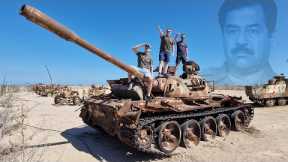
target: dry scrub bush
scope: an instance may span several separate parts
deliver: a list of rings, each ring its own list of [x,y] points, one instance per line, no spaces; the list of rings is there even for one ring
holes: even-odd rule
[[[16,162],[41,161],[42,154],[39,149],[31,149],[25,150],[27,140],[32,138],[36,133],[36,132],[32,135],[26,138],[24,132],[25,127],[24,124],[24,120],[29,109],[24,109],[24,105],[16,105],[16,97],[12,94],[21,90],[18,86],[7,86],[3,88],[5,86],[1,86],[1,91],[0,102],[0,162],[4,161],[7,162]]]
[[[0,90],[0,97],[5,95],[7,92],[7,86],[4,82],[2,85],[1,83]]]
[[[15,99],[12,94],[7,94],[9,95],[2,96],[0,99],[0,154],[4,152],[7,152],[8,147],[15,145],[11,143],[6,141],[7,138],[4,137],[11,135],[12,135],[13,131],[17,130],[20,126],[20,121],[21,113],[18,111],[19,109],[13,105],[15,101]]]
[[[19,92],[20,92],[21,88],[20,86],[14,85],[9,85],[5,83],[2,83],[0,87],[0,97],[3,96],[7,95],[8,94]]]

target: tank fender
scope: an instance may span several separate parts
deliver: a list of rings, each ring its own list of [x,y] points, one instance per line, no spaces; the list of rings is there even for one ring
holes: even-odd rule
[[[131,111],[131,108],[132,104],[130,100],[128,101],[127,101],[123,104],[122,108],[121,106],[117,112],[117,116],[120,117],[120,118],[125,116],[129,111],[130,109]]]

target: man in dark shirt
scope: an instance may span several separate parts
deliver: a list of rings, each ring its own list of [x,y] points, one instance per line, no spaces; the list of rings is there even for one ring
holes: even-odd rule
[[[145,79],[144,82],[147,87],[147,91],[146,98],[149,99],[151,98],[151,94],[153,81],[152,70],[153,72],[151,53],[151,47],[149,44],[145,43],[137,45],[136,46],[132,48],[133,52],[137,55],[137,67],[131,66],[140,72],[144,74]],[[128,81],[131,82],[131,78],[132,78],[131,74],[129,74],[128,79]],[[143,48],[144,48],[144,52],[142,52],[138,49]],[[132,87],[132,84],[130,83],[129,85],[129,89],[133,88]]]
[[[171,38],[171,34],[172,30],[171,29],[167,29],[165,33],[164,33],[160,27],[159,25],[158,28],[160,35],[161,42],[159,56],[159,63],[160,61],[159,70],[159,75],[161,75],[163,71],[163,74],[167,74],[168,66],[169,60],[170,62],[170,57],[171,53],[174,53],[173,49],[174,43],[173,39]]]
[[[176,65],[176,71],[178,67],[181,61],[183,65],[187,62],[188,54],[188,47],[185,41],[186,35],[182,33],[183,34],[177,34],[175,37],[175,41],[177,46],[177,50]],[[178,40],[177,40],[179,35],[181,35],[179,42]]]

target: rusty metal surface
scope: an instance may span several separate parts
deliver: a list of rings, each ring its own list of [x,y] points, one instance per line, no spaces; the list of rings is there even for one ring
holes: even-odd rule
[[[249,98],[252,101],[258,104],[262,104],[264,105],[266,101],[267,102],[267,106],[273,106],[277,103],[276,100],[278,100],[278,104],[281,105],[285,105],[287,101],[288,97],[288,80],[282,75],[278,75],[280,76],[276,76],[267,82],[268,83],[260,86],[246,86],[245,89],[246,94]]]
[[[88,93],[88,97],[96,97],[104,95],[111,93],[111,92],[110,88],[103,86],[97,86],[93,85],[89,88]]]
[[[185,104],[185,101],[180,99],[161,97],[163,98],[156,98],[149,102],[143,101],[137,101],[113,99],[93,99],[91,98],[85,101],[85,104],[81,111],[80,117],[88,124],[93,127],[101,127],[104,131],[113,136],[117,136],[119,140],[128,145],[143,151],[143,149],[151,150],[150,143],[155,135],[153,136],[159,128],[161,123],[165,121],[175,120],[175,122],[180,123],[189,119],[189,116],[199,115],[199,118],[195,117],[191,118],[200,123],[200,119],[208,116],[204,112],[217,115],[217,113],[212,113],[218,111],[219,115],[227,114],[229,123],[233,119],[230,113],[239,110],[245,114],[245,119],[241,120],[242,123],[248,125],[253,117],[253,111],[249,105],[245,105],[230,97],[225,97],[221,100],[209,101],[218,103],[214,105],[220,105],[224,106],[223,110],[217,110],[221,107],[213,107],[209,104]],[[162,131],[162,137],[160,143],[157,144],[157,139],[155,144],[163,147],[161,151],[167,153],[175,148],[171,146],[173,145],[177,147],[175,140],[167,143],[172,147],[164,146],[167,139],[175,139],[176,135],[170,136],[172,131],[172,130]],[[193,143],[197,144],[197,132],[191,133],[190,129],[190,137],[188,136]],[[204,124],[207,137],[214,134],[216,127],[213,127],[213,132],[209,131],[211,128]],[[222,134],[226,133],[227,130],[232,128],[225,125],[225,130],[224,130],[223,124],[216,128],[226,131]],[[160,138],[158,133],[157,138]],[[168,151],[165,152],[165,147]],[[237,119],[235,122],[239,122]],[[151,123],[149,124],[143,124],[145,123]],[[146,132],[151,132],[150,134]]]
[[[80,105],[82,101],[80,97],[79,96],[79,92],[71,89],[70,87],[65,86],[63,87],[59,87],[57,95],[54,98],[54,103],[57,105]]]
[[[58,94],[59,90],[61,87],[60,85],[48,84],[50,85],[46,84],[38,83],[40,84],[36,84],[32,85],[32,90],[37,94],[44,97],[53,96],[54,96]]]

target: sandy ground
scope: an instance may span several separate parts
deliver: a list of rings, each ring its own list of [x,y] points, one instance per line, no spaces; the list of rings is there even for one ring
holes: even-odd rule
[[[38,96],[30,92],[21,92],[16,95],[18,100],[25,104],[30,110],[25,122],[27,124],[25,132],[27,137],[34,134],[28,141],[28,145],[34,147],[34,149],[40,152],[41,161],[77,162],[107,161],[111,162],[124,161],[161,161],[165,162],[184,161],[193,161],[198,162],[211,161],[228,162],[232,161],[237,162],[250,161],[261,162],[279,161],[288,162],[288,106],[283,107],[265,108],[255,108],[255,117],[248,132],[232,132],[226,138],[216,137],[214,141],[202,142],[197,146],[191,149],[177,148],[175,156],[162,158],[137,152],[121,143],[116,139],[111,137],[100,131],[95,130],[85,125],[79,117],[79,107],[75,106],[58,106],[52,105],[53,98]],[[244,95],[244,91],[219,91],[223,93],[240,96]]]

